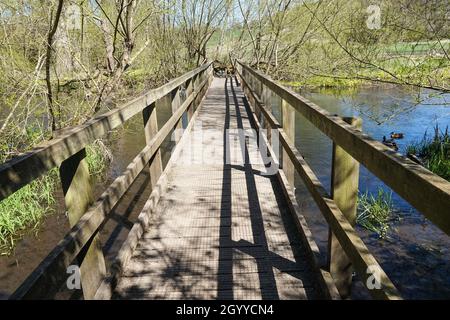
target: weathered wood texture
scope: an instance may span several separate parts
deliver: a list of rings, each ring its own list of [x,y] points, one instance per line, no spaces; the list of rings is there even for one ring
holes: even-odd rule
[[[288,180],[285,169],[291,170],[294,174],[295,169],[287,153],[283,152],[282,156],[288,158],[283,160],[283,164],[287,159],[292,168],[287,168],[283,166],[283,170],[278,170],[277,177],[290,210],[291,216],[297,229],[297,232],[300,237],[306,251],[306,255],[313,265],[316,270],[320,270],[316,274],[316,278],[317,284],[321,289],[324,294],[324,298],[329,299],[337,300],[341,299],[338,291],[333,279],[328,271],[323,269],[324,264],[321,260],[321,256],[320,251],[313,237],[310,229],[303,214],[300,209],[294,191],[293,182]],[[261,129],[258,119],[257,114],[261,114],[260,109],[262,105],[255,102],[260,100],[250,90],[244,79],[238,74],[242,87],[247,98],[252,101],[251,106],[253,114],[251,118],[257,130]],[[277,159],[273,149],[269,144],[266,136],[262,135],[259,138],[265,141],[259,143],[266,145],[273,162],[280,164],[278,159]],[[276,129],[280,127],[274,118],[267,120],[271,127]]]
[[[283,129],[294,145],[295,145],[295,119],[296,115],[295,113],[295,109],[290,106],[286,101],[282,100],[282,123]],[[282,168],[288,180],[290,187],[294,189],[295,187],[295,170],[291,160],[284,149],[282,151]]]
[[[141,171],[146,167],[157,152],[165,139],[170,133],[188,107],[192,105],[193,101],[204,91],[204,87],[208,86],[212,70],[208,69],[205,78],[180,107],[156,134],[152,136],[146,147],[140,152],[128,166],[124,173],[115,180],[92,206],[87,211],[72,228],[70,232],[63,239],[25,280],[13,294],[9,299],[35,299],[38,297],[44,299],[53,298],[60,288],[61,284],[67,279],[66,269],[80,254],[87,244],[88,246],[101,225],[108,216],[111,211],[135,180]],[[144,120],[147,118],[144,114]]]
[[[63,192],[64,192],[66,209],[68,213],[69,223],[71,227],[77,224],[80,219],[94,202],[93,194],[88,165],[86,159],[86,151],[83,149],[63,162],[60,168],[60,174]],[[106,273],[105,263],[101,244],[96,234],[94,234],[85,250],[84,256],[78,264],[80,268],[83,296],[85,300],[89,300],[93,298]]]
[[[255,102],[256,109],[259,109],[272,128],[277,129],[280,142],[306,186],[337,238],[343,249],[354,265],[356,270],[365,283],[370,275],[367,271],[369,267],[377,272],[381,287],[368,290],[374,298],[381,299],[399,299],[400,295],[395,287],[376,260],[371,254],[357,233],[323,186],[290,139],[281,126],[272,114],[261,101],[259,97],[253,89],[246,80],[242,75],[246,70],[238,71],[240,73],[244,86],[248,87],[248,93],[251,97],[251,100]]]
[[[183,146],[189,138],[187,134],[191,131],[195,121],[194,121],[198,114],[198,110],[193,113],[192,112],[195,106],[191,103],[187,110],[187,113],[192,115],[179,142],[175,147],[169,160],[163,172],[156,185],[153,187],[152,192],[137,220],[130,231],[126,240],[122,245],[117,256],[111,266],[110,274],[103,282],[96,294],[95,299],[102,300],[110,300],[117,285],[118,280],[122,274],[122,273],[144,232],[147,228],[150,222],[150,218],[154,213],[162,194],[166,192],[167,186],[167,179],[168,173],[171,169],[173,164],[178,160],[178,156]],[[209,75],[207,87],[209,85],[212,80],[212,74]]]
[[[297,299],[318,298],[323,295],[316,283],[315,273],[291,216],[276,175],[265,175],[266,170],[257,147],[252,141],[253,131],[240,132],[235,129],[252,129],[242,91],[231,78],[214,80],[196,120],[193,130],[168,175],[167,193],[163,194],[154,212],[149,216],[148,227],[138,243],[135,251],[125,266],[113,296],[117,299],[218,299]]]
[[[157,114],[157,110],[156,106],[160,103],[161,99],[147,107],[143,111],[144,133],[145,134],[146,144],[148,145],[152,142],[152,138],[157,134],[158,130]],[[159,149],[150,161],[149,167],[150,175],[150,185],[151,187],[155,186],[162,172],[163,167],[162,162],[161,150]]]
[[[62,136],[46,142],[40,145],[32,150],[5,163],[0,165],[0,201],[30,182],[46,173],[51,169],[60,165],[63,161],[79,151],[94,140],[102,137],[111,130],[121,125],[129,119],[157,100],[165,96],[194,76],[198,75],[209,68],[212,64],[208,63],[169,82],[161,87],[154,89],[122,106],[94,118],[82,125],[78,126],[66,131]]]
[[[353,227],[356,223],[357,206],[359,175],[359,163],[337,144],[333,144],[331,196],[336,204]],[[342,297],[346,298],[350,297],[353,270],[350,259],[347,256],[330,228],[329,233],[328,264],[330,272]],[[362,129],[362,121],[358,118],[343,118],[346,122],[358,129]]]
[[[295,92],[276,83],[269,77],[237,61],[237,63],[245,78],[250,75],[292,106],[308,120],[348,153],[388,185],[397,193],[421,212],[447,234],[450,234],[450,183],[421,166],[402,156],[348,124],[338,116],[334,116]],[[257,84],[254,90],[258,90]]]

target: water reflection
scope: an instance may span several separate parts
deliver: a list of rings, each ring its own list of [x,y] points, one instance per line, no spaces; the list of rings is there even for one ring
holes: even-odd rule
[[[403,295],[410,298],[450,298],[450,254],[448,250],[450,243],[450,239],[399,196],[393,192],[393,198],[398,217],[392,222],[392,227],[388,239],[381,240],[375,235],[359,228],[358,229],[363,239],[396,285],[400,288]],[[404,89],[371,87],[349,92],[340,92],[331,90],[309,91],[299,91],[303,96],[330,112],[342,116],[355,116],[363,118],[363,131],[378,140],[394,131],[405,133],[404,139],[398,140],[399,152],[404,152],[407,145],[421,139],[426,131],[432,133],[437,122],[442,129],[450,125],[450,95],[435,96],[430,92],[424,92],[419,103],[416,95]],[[297,112],[296,117],[296,145],[325,187],[330,190],[331,177],[332,141]],[[322,252],[326,252],[328,231],[325,222],[306,189],[297,175],[296,180],[296,193],[299,203],[304,211]],[[359,191],[376,193],[379,187],[392,191],[386,185],[361,165],[359,184]],[[273,97],[275,115],[280,119],[279,102]]]

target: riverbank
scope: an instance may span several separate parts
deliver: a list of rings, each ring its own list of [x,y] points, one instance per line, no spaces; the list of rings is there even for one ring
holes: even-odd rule
[[[380,187],[388,197],[389,206],[392,213],[385,221],[383,229],[372,231],[357,225],[356,229],[369,249],[405,298],[410,299],[444,299],[450,297],[450,238],[363,166],[360,168],[359,191],[361,195],[367,194],[377,198]],[[363,132],[381,142],[384,135],[388,137],[392,131],[404,133],[404,138],[396,140],[400,152],[405,155],[408,146],[422,139],[426,130],[432,135],[437,121],[444,132],[450,121],[449,106],[444,103],[450,99],[450,95],[442,96],[428,96],[428,91],[422,92],[428,99],[426,103],[417,103],[414,92],[405,87],[383,86],[358,87],[354,90],[318,89],[313,90],[298,89],[300,94],[333,114],[344,116],[356,116],[363,119]],[[295,120],[296,126],[295,131],[296,145],[323,185],[330,191],[331,178],[332,146],[331,140],[312,125],[298,113]],[[328,240],[328,226],[298,175],[296,181],[296,195],[314,237],[322,252],[327,252]],[[354,298],[362,298],[355,293]]]
[[[376,86],[381,84],[402,85],[408,85],[418,88],[424,88],[433,87],[450,89],[450,61],[442,57],[424,56],[396,56],[379,63],[376,67],[370,65],[353,70],[342,70],[330,72],[323,72],[323,74],[311,74],[304,76],[292,74],[285,74],[280,77],[280,82],[284,85],[306,89],[325,88],[352,88]],[[297,80],[289,80],[293,78]]]
[[[12,254],[16,246],[17,242],[24,238],[24,236],[35,233],[40,229],[45,218],[58,212],[55,207],[57,201],[55,196],[55,192],[59,187],[59,178],[57,169],[52,169],[48,174],[35,180],[0,202],[0,256]],[[109,164],[112,160],[112,156],[108,148],[101,140],[97,140],[86,148],[86,159],[91,175],[91,179],[95,182],[100,181],[105,178],[105,173],[108,168]]]

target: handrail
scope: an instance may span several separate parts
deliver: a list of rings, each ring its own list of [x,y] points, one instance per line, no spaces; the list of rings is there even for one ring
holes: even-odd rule
[[[370,293],[375,299],[401,299],[399,292],[376,260],[365,245],[355,230],[322,185],[317,177],[302,156],[294,144],[292,143],[281,125],[267,108],[258,95],[237,67],[239,77],[247,95],[252,95],[249,100],[255,103],[253,107],[263,113],[265,120],[269,123],[270,127],[278,132],[281,144],[306,186],[342,247],[349,258],[354,265],[359,276],[366,282],[371,275],[368,270],[377,274],[380,286],[379,288],[371,288]]]
[[[282,99],[288,103],[314,125],[384,182],[403,198],[421,212],[445,233],[450,235],[450,183],[421,166],[391,150],[386,146],[344,122],[340,117],[332,115],[317,105],[309,101],[297,93],[276,83],[269,77],[251,68],[239,61],[235,61],[242,67]]]
[[[16,157],[0,165],[0,201],[4,199],[25,185],[44,174],[53,168],[59,166],[62,162],[78,152],[88,144],[103,136],[111,130],[116,128],[141,111],[145,108],[172,91],[188,80],[199,74],[211,66],[211,62],[199,67],[179,77],[156,89],[151,90],[139,97],[127,103],[104,114],[95,117],[83,124],[70,129],[66,133],[61,136],[41,144],[25,154]]]
[[[66,271],[68,266],[88,247],[111,211],[123,196],[136,179],[141,171],[152,162],[163,142],[179,122],[185,112],[190,111],[205,92],[211,80],[212,72],[209,63],[176,79],[161,87],[156,89],[126,105],[127,106],[133,105],[133,114],[141,111],[159,99],[163,98],[177,88],[201,73],[204,77],[200,77],[201,82],[193,87],[191,92],[176,110],[171,117],[164,125],[151,139],[143,149],[128,166],[122,175],[118,177],[114,181],[71,229],[70,231],[19,287],[10,298],[11,300],[33,298],[51,298],[59,291],[60,286],[67,277]],[[70,133],[65,139],[91,128],[82,126],[74,133]],[[144,107],[134,105],[136,101],[145,102]],[[132,116],[127,111],[127,115],[122,122]],[[107,115],[101,119],[107,119]]]

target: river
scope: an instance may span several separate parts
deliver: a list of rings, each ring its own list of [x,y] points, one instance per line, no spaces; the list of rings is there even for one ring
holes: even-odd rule
[[[397,218],[393,219],[387,238],[381,239],[375,234],[358,227],[357,229],[364,241],[405,298],[450,298],[450,238],[442,232],[394,193],[393,197]],[[363,131],[380,140],[392,131],[405,133],[404,139],[398,141],[401,153],[407,144],[421,139],[425,131],[432,133],[437,121],[443,130],[450,122],[450,107],[445,105],[445,99],[450,103],[450,96],[431,97],[429,92],[424,94],[429,96],[426,102],[418,103],[416,94],[405,89],[390,87],[369,87],[344,91],[328,90],[308,91],[300,91],[305,97],[331,112],[343,116],[360,116],[363,120]],[[69,229],[64,213],[61,194],[58,190],[58,213],[48,217],[37,233],[30,233],[19,243],[13,256],[0,258],[0,298],[6,298],[25,278],[60,240]],[[112,260],[149,195],[148,174],[143,172],[117,207],[100,233],[108,263]],[[331,173],[331,141],[301,116],[296,114],[296,144],[323,184],[329,189]],[[142,119],[138,115],[122,129],[114,133],[110,138],[114,158],[109,169],[106,180],[96,184],[95,193],[98,197],[112,180],[122,173],[128,164],[143,147],[145,142],[142,130]],[[328,230],[325,222],[299,178],[296,176],[296,195],[322,252],[326,252]],[[362,166],[360,174],[359,188],[361,192],[376,192],[379,187],[389,189]],[[163,162],[167,163],[173,143],[167,139],[163,146]],[[170,110],[158,110],[158,119],[160,126],[170,117]],[[364,292],[356,283],[353,298],[366,298]],[[275,105],[274,114],[279,118],[280,114],[279,107]]]
[[[359,227],[357,228],[363,240],[391,279],[401,292],[404,298],[428,299],[450,298],[450,238],[431,223],[394,192],[392,196],[396,213],[391,223],[391,227],[386,238],[382,240],[375,234]],[[423,138],[425,132],[433,135],[436,123],[443,130],[450,125],[450,95],[437,96],[430,92],[423,92],[419,100],[416,93],[403,88],[402,87],[368,87],[343,91],[328,89],[312,90],[297,90],[305,97],[333,114],[362,117],[363,123],[363,131],[378,140],[382,140],[383,136],[389,137],[390,132],[404,132],[404,138],[397,140],[400,153],[404,153],[407,145]],[[332,145],[331,141],[299,114],[296,114],[296,145],[325,187],[330,191]],[[296,177],[296,196],[303,208],[309,224],[322,252],[326,252],[327,244],[327,232],[326,223],[299,178]],[[361,165],[359,184],[359,191],[363,193],[367,191],[375,195],[380,187],[391,193],[391,189]],[[273,111],[279,119],[279,107]]]

